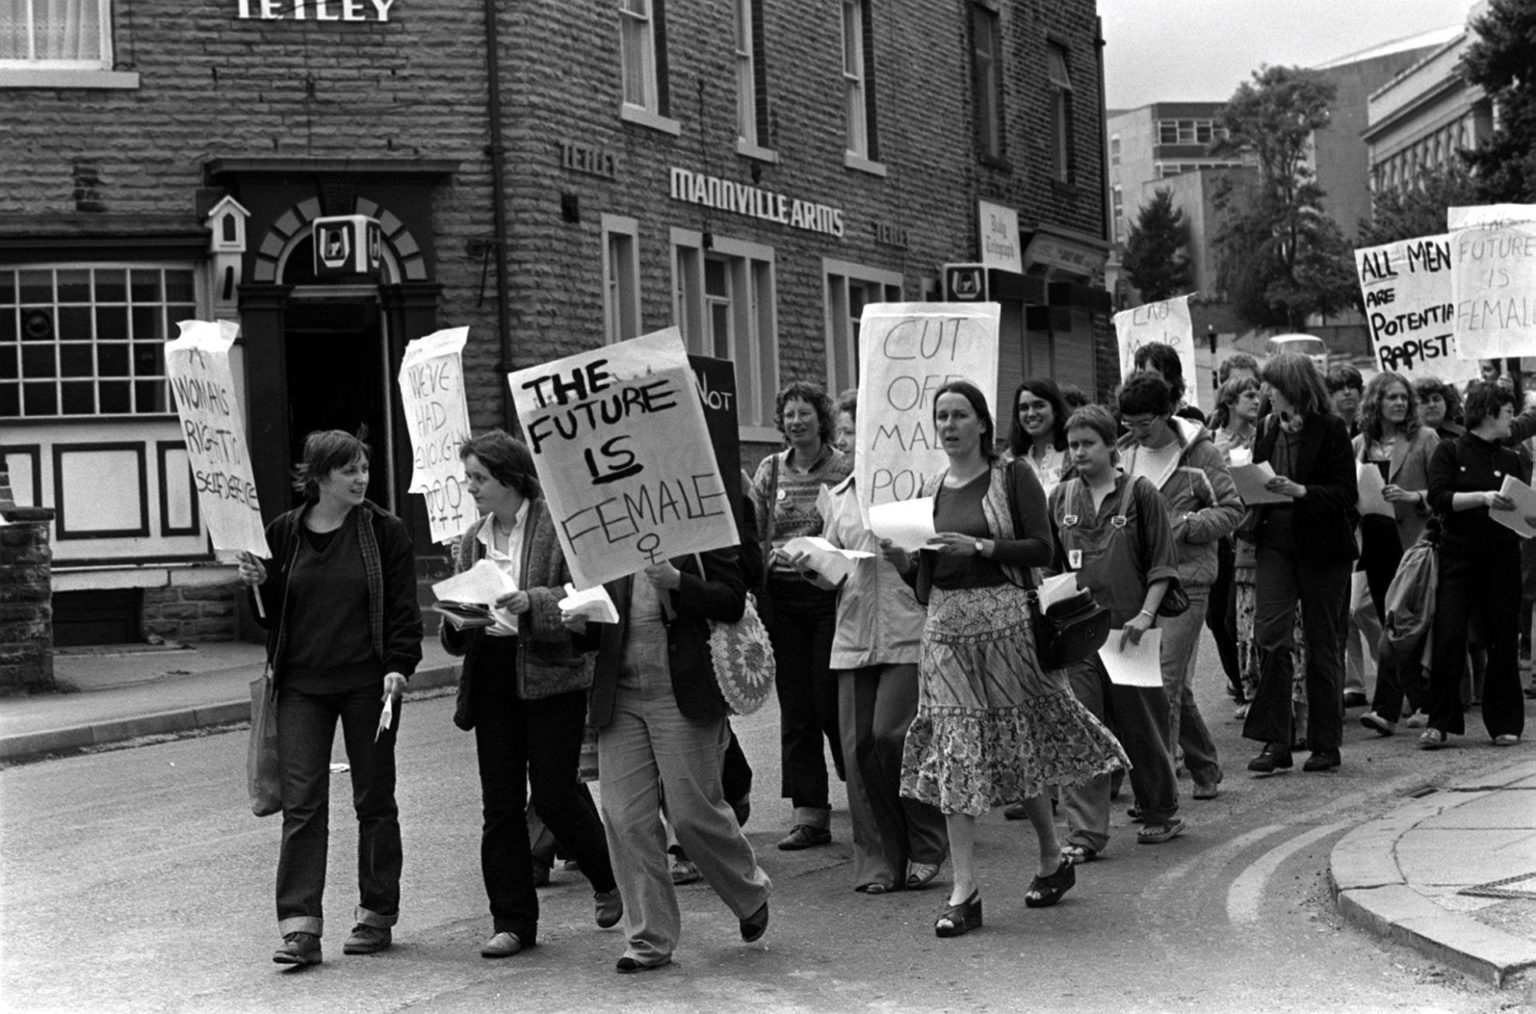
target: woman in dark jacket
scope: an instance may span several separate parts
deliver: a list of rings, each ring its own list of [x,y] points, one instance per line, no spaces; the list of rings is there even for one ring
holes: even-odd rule
[[[1513,511],[1515,502],[1499,491],[1506,477],[1529,481],[1531,466],[1504,442],[1530,433],[1530,416],[1513,420],[1513,393],[1495,384],[1469,383],[1466,409],[1467,431],[1458,438],[1440,443],[1431,459],[1428,480],[1428,503],[1443,519],[1427,707],[1429,723],[1421,735],[1420,747],[1433,750],[1447,745],[1447,737],[1465,732],[1460,690],[1465,664],[1468,625],[1473,616],[1479,618],[1488,661],[1481,705],[1484,726],[1494,746],[1516,746],[1523,732],[1524,709],[1519,676],[1517,619],[1521,595],[1519,535],[1494,519],[1493,511]]]
[[[680,914],[668,866],[662,804],[678,841],[708,883],[739,919],[742,940],[753,943],[767,930],[770,880],[758,864],[722,789],[721,772],[730,737],[726,706],[715,677],[709,648],[710,620],[732,623],[742,619],[746,594],[735,548],[660,563],[607,586],[621,621],[602,627],[589,718],[599,731],[599,778],[609,846],[627,903],[623,920],[628,945],[615,966],[619,973],[643,972],[669,964],[680,934]]]
[[[1266,745],[1247,767],[1263,775],[1290,768],[1294,729],[1291,705],[1293,628],[1298,604],[1309,652],[1305,682],[1308,704],[1307,746],[1312,751],[1303,770],[1324,771],[1339,767],[1343,716],[1343,630],[1354,559],[1358,556],[1353,519],[1358,493],[1352,447],[1344,421],[1330,412],[1330,399],[1313,361],[1298,353],[1280,353],[1265,363],[1263,379],[1272,410],[1255,441],[1253,461],[1270,463],[1275,473],[1267,487],[1292,501],[1258,507],[1255,534],[1257,549],[1255,638],[1260,654],[1260,679],[1242,734]]]
[[[278,748],[282,765],[283,828],[276,888],[277,914],[284,941],[273,956],[277,964],[308,965],[321,961],[322,906],[327,862],[330,758],[337,720],[342,727],[359,827],[359,900],[354,928],[342,948],[351,955],[387,949],[398,914],[402,851],[395,792],[395,744],[402,690],[421,659],[421,625],[413,548],[403,522],[365,499],[369,473],[367,445],[343,431],[309,433],[295,483],[306,503],[271,522],[265,534],[275,559],[262,561],[247,554],[239,564],[239,576],[259,597],[268,630],[267,649],[277,685]],[[392,707],[390,722],[382,722],[386,700]]]
[[[440,631],[445,649],[464,658],[454,722],[475,733],[484,815],[480,860],[493,919],[493,935],[480,952],[486,958],[504,958],[535,944],[539,912],[525,812],[531,782],[533,808],[591,882],[595,892],[597,924],[604,929],[618,923],[623,907],[615,882],[601,823],[577,777],[591,676],[557,607],[570,576],[546,502],[541,498],[531,455],[523,443],[496,429],[465,443],[461,450],[470,492],[484,517],[467,530],[457,547],[456,572],[464,572],[486,557],[513,580],[517,589],[496,601],[491,623],[461,630],[445,623]]]

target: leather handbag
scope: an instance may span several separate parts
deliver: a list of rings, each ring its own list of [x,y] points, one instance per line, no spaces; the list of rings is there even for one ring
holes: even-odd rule
[[[1032,624],[1035,635],[1037,659],[1044,670],[1054,670],[1092,657],[1108,640],[1111,624],[1109,611],[1094,601],[1090,591],[1083,589],[1074,595],[1054,603],[1045,612],[1040,610],[1037,592],[1029,591]]]
[[[251,726],[247,763],[248,791],[253,814],[259,817],[275,814],[282,809],[280,765],[277,740],[277,705],[275,688],[270,669],[267,668],[261,677],[251,681]]]

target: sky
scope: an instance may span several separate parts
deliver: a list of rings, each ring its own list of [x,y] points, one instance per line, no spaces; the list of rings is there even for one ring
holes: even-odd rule
[[[1111,109],[1133,108],[1159,101],[1223,101],[1262,64],[1311,66],[1399,38],[1465,21],[1472,0],[1161,0],[1098,0],[1106,43],[1105,67],[1107,107]]]

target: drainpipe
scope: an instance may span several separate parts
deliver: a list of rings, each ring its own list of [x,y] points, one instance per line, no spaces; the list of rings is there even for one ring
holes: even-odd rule
[[[512,368],[513,356],[511,332],[508,275],[508,230],[506,212],[505,148],[503,138],[499,60],[499,38],[495,0],[484,0],[488,94],[489,142],[487,149],[491,164],[498,327],[501,369],[509,372]],[[514,405],[507,385],[502,382],[503,426],[511,433],[517,429]]]
[[[1104,52],[1106,44],[1102,30],[1102,17],[1095,17],[1095,52],[1100,100],[1098,137],[1101,159],[1101,189],[1103,238],[1113,245],[1114,238],[1108,157],[1107,130],[1107,97],[1105,91]]]

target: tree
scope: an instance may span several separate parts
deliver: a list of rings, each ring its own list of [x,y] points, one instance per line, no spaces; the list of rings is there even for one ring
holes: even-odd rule
[[[1338,226],[1321,208],[1322,192],[1307,161],[1314,131],[1327,127],[1336,88],[1319,73],[1298,67],[1261,67],[1233,95],[1218,117],[1222,135],[1211,151],[1218,156],[1247,156],[1256,163],[1257,178],[1251,186],[1218,185],[1214,199],[1222,219],[1215,240],[1219,261],[1218,280],[1239,315],[1252,325],[1299,328],[1311,313],[1333,314],[1357,300],[1351,250]]]
[[[1358,246],[1374,246],[1446,232],[1447,226],[1447,208],[1455,206],[1468,206],[1482,203],[1478,183],[1462,165],[1454,165],[1422,173],[1408,185],[1377,192],[1373,197],[1372,218],[1360,224]]]
[[[1477,178],[1482,198],[1486,203],[1536,203],[1536,5],[1527,0],[1490,0],[1486,12],[1470,24],[1478,38],[1469,46],[1460,63],[1460,71],[1467,83],[1482,87],[1499,113],[1493,134],[1476,149],[1463,153]]]
[[[1189,245],[1190,231],[1182,210],[1173,206],[1171,189],[1157,189],[1151,202],[1142,207],[1130,229],[1123,258],[1123,265],[1128,277],[1145,301],[1162,301],[1187,290],[1193,281],[1192,265],[1186,251]]]

